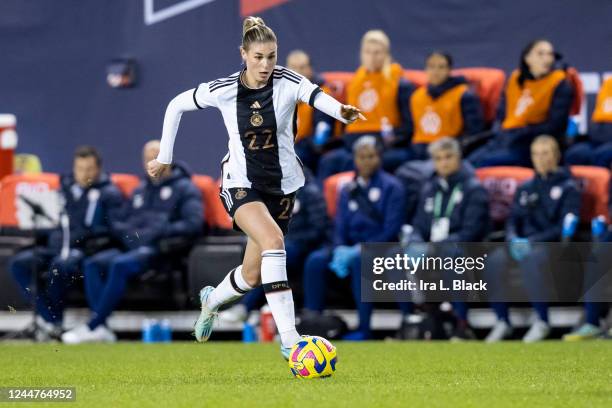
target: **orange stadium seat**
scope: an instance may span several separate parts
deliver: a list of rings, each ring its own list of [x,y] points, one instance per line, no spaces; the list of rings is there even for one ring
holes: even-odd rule
[[[324,196],[326,203],[327,208],[327,212],[330,218],[334,218],[336,213],[338,196],[341,189],[343,185],[351,181],[355,176],[354,171],[348,171],[332,175],[324,180]]]
[[[505,82],[506,76],[503,70],[494,68],[478,67],[464,68],[453,70],[453,74],[465,76],[479,98],[483,107],[484,116],[486,121],[491,122],[495,119],[497,108]],[[354,74],[353,72],[334,71],[336,72],[325,72],[321,74],[326,84],[330,89],[333,96],[341,102],[346,102],[346,92],[347,86]],[[403,77],[411,82],[416,86],[422,86],[427,83],[425,71],[419,70],[404,70]],[[579,86],[582,86],[578,77]]]
[[[476,170],[476,174],[479,179],[489,194],[490,204],[490,216],[492,221],[497,224],[504,223],[510,214],[510,210],[515,192],[520,185],[534,176],[534,171],[530,168],[507,166],[492,167],[480,168]]]
[[[60,200],[56,192],[59,188],[59,175],[51,173],[26,173],[9,175],[3,178],[0,184],[0,227],[5,228],[31,229],[35,226],[40,228],[48,228],[54,226],[59,218],[60,208]],[[39,205],[42,209],[51,219],[37,216],[36,225],[32,224],[32,210],[26,201]]]
[[[568,67],[566,71],[568,79],[574,90],[574,96],[571,108],[570,109],[570,115],[576,115],[580,113],[581,107],[585,96],[583,84],[578,72],[574,67]]]
[[[582,196],[581,221],[588,224],[592,218],[602,215],[609,221],[608,207],[609,199],[610,170],[601,167],[589,166],[571,166],[570,169],[572,174],[579,182],[581,188]]]
[[[504,71],[496,68],[475,67],[473,68],[465,68],[453,70],[453,74],[464,76],[469,82],[478,96],[482,104],[484,117],[487,122],[493,122],[495,119],[498,105],[504,86],[506,78]]]
[[[421,86],[426,85],[427,81],[426,75],[424,71],[418,70],[404,70],[403,75],[403,77],[418,87]]]
[[[140,183],[140,179],[136,176],[131,174],[117,173],[112,173],[110,176],[112,182],[122,193],[126,197],[130,197],[135,189]]]
[[[204,203],[206,224],[207,223],[210,228],[228,229],[232,229],[232,219],[227,213],[223,205],[219,196],[219,189],[220,183],[209,176],[205,175],[193,175],[192,180],[197,187],[201,190]]]
[[[348,83],[350,82],[354,74],[353,72],[334,71],[336,72],[325,72],[321,74],[326,86],[330,89],[331,95],[340,102],[345,103],[346,101],[346,91]]]

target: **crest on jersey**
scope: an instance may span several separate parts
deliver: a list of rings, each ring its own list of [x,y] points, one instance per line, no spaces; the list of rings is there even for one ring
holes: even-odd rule
[[[374,110],[379,101],[379,97],[377,91],[373,88],[369,88],[362,91],[358,98],[358,105],[360,109],[364,112],[370,112]]]
[[[252,117],[251,115],[250,122],[252,126],[258,127],[262,125],[263,123],[263,119],[262,115],[257,112],[253,112]]]
[[[439,115],[430,107],[428,107],[427,112],[421,117],[420,121],[420,125],[424,133],[431,134],[435,135],[439,133],[441,126],[441,119]]]
[[[238,200],[240,200],[246,197],[247,193],[245,190],[240,188],[237,192],[236,191],[235,198]]]
[[[534,100],[529,89],[524,89],[523,92],[517,102],[514,114],[517,118],[523,115],[534,102]]]
[[[602,106],[603,110],[604,113],[608,114],[612,113],[612,97],[607,97],[604,101]]]

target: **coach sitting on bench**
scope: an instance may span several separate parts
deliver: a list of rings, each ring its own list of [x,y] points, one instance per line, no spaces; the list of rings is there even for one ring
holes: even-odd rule
[[[93,313],[88,323],[70,330],[62,335],[62,342],[72,344],[87,342],[111,342],[116,340],[114,333],[105,326],[106,321],[123,296],[128,280],[145,272],[154,265],[159,252],[159,241],[171,237],[181,237],[192,241],[203,229],[203,207],[201,193],[193,183],[187,170],[181,164],[174,164],[170,172],[156,181],[146,177],[133,193],[132,201],[125,220],[114,223],[115,232],[122,243],[122,249],[114,248],[100,253],[86,260],[84,264],[85,285],[88,304]],[[159,141],[155,140],[147,143],[143,150],[143,163],[145,164],[156,157],[159,151]]]
[[[342,189],[337,206],[338,210],[335,219],[334,246],[322,248],[310,254],[304,266],[304,303],[305,313],[311,317],[323,311],[325,304],[326,284],[330,269],[340,279],[350,276],[352,292],[359,314],[359,326],[358,330],[345,336],[346,340],[365,340],[371,337],[370,322],[374,304],[361,301],[360,242],[396,242],[401,228],[405,220],[405,191],[399,179],[381,170],[380,149],[374,136],[365,135],[359,138],[353,146],[354,160],[357,174],[354,180]],[[404,315],[412,313],[412,304],[406,302],[398,304]]]
[[[504,288],[508,282],[505,273],[513,264],[519,266],[523,275],[523,281],[533,307],[537,313],[537,317],[522,340],[527,343],[543,340],[549,335],[548,304],[542,300],[550,299],[549,287],[546,283],[546,262],[550,257],[549,249],[540,242],[559,242],[563,237],[571,238],[572,233],[566,232],[568,220],[576,219],[580,213],[581,198],[576,181],[567,168],[559,166],[561,155],[559,145],[554,137],[547,135],[540,135],[531,144],[531,157],[536,175],[519,187],[515,193],[510,216],[506,223],[506,240],[508,244],[508,251],[496,250],[489,254],[485,271],[492,275],[487,279],[494,284],[489,295],[496,298],[492,305],[498,320],[485,340],[489,342],[496,342],[512,336],[512,329],[509,318],[508,303],[498,301],[505,295]]]
[[[418,207],[412,221],[414,231],[411,235],[411,240],[420,242],[447,243],[480,242],[484,240],[489,230],[489,205],[487,192],[478,180],[470,166],[462,162],[461,148],[457,139],[446,137],[434,142],[427,147],[434,164],[435,172],[434,176],[426,182],[420,194]],[[466,302],[454,301],[452,307],[457,319],[457,324],[451,339],[456,340],[474,339],[474,335],[468,324],[467,315],[467,306]],[[456,251],[455,246],[438,246],[438,251]]]
[[[48,270],[46,287],[38,290],[35,298],[37,318],[30,327],[11,338],[32,338],[41,341],[58,338],[61,334],[65,291],[80,272],[81,263],[85,255],[95,253],[101,246],[110,242],[110,224],[119,218],[123,205],[123,199],[119,190],[111,182],[109,177],[101,171],[101,157],[94,147],[85,146],[77,148],[74,157],[72,174],[61,177],[60,190],[69,227],[55,229],[51,233],[46,247],[30,249],[18,253],[10,261],[10,271],[22,289],[26,297],[32,299],[32,286],[33,266],[39,271]],[[69,235],[64,237],[64,231]]]

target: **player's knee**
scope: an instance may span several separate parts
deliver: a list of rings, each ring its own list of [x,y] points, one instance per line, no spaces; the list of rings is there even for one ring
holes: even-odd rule
[[[284,250],[284,239],[283,234],[279,233],[277,234],[273,234],[265,238],[261,244],[262,251],[271,250]]]

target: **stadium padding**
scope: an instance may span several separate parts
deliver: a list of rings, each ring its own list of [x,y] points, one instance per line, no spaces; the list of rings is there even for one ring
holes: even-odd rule
[[[324,191],[323,191],[329,217],[332,219],[335,217],[337,206],[338,197],[341,190],[342,186],[349,182],[353,179],[355,175],[354,171],[348,171],[333,175],[329,177],[324,180]]]

